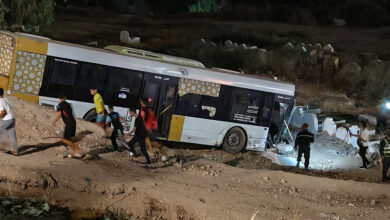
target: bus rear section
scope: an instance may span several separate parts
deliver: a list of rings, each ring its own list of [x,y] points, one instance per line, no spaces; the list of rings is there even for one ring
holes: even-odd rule
[[[232,153],[237,153],[244,149],[250,150],[261,151],[265,149],[271,123],[276,124],[281,130],[281,126],[291,110],[294,101],[294,97],[266,92],[222,85],[188,79],[180,79],[178,86],[178,93],[176,103],[176,108],[171,120],[168,140],[170,141],[191,143],[215,146],[221,146],[225,150]],[[276,108],[276,104],[278,106],[282,105],[284,109]]]

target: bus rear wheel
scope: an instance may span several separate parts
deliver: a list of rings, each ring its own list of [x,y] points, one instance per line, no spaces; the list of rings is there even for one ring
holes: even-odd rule
[[[246,135],[244,131],[241,128],[235,127],[229,130],[225,136],[224,139],[223,143],[222,148],[226,151],[233,154],[239,153],[241,151],[245,148],[246,140]]]

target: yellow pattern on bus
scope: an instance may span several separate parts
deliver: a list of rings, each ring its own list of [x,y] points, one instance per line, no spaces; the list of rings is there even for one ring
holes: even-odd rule
[[[46,55],[31,53],[23,51],[18,51],[17,54],[15,72],[13,76],[12,85],[12,91],[13,93],[33,95],[38,95],[41,86],[43,75],[45,65]]]
[[[180,142],[183,128],[184,122],[185,117],[183,116],[176,115],[172,115],[171,121],[169,134],[168,139],[169,141],[173,141]]]
[[[11,71],[11,67],[13,55],[14,48],[13,45],[13,41],[12,37],[4,34],[0,34],[0,74],[3,74],[9,76]]]
[[[219,97],[220,87],[220,85],[218,84],[207,82],[197,80],[181,78],[179,82],[179,90],[178,92],[179,96],[182,96],[189,93],[194,94],[204,95],[216,97]]]

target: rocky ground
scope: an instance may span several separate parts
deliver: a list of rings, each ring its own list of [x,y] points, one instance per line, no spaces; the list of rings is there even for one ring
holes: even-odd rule
[[[0,156],[0,195],[7,198],[16,196],[25,199],[15,205],[8,203],[14,200],[2,199],[1,207],[6,209],[13,208],[19,215],[24,209],[44,212],[43,203],[55,208],[67,208],[68,213],[64,213],[74,219],[97,219],[109,214],[120,219],[306,219],[384,219],[390,217],[390,193],[388,184],[379,183],[380,167],[375,167],[365,170],[356,169],[332,171],[311,170],[311,171],[277,165],[270,160],[254,152],[248,152],[232,155],[220,150],[190,145],[171,146],[164,149],[167,161],[156,160],[151,166],[146,166],[143,157],[133,158],[126,151],[118,152],[111,152],[108,140],[102,137],[101,130],[92,124],[80,121],[78,126],[79,145],[88,156],[83,159],[66,158],[69,149],[59,144],[45,145],[45,137],[58,134],[61,130],[61,126],[55,127],[49,125],[55,113],[51,110],[10,97],[11,104],[15,107],[18,120],[17,131],[19,140],[22,145],[30,144],[19,157],[5,153],[8,149],[4,143],[0,146],[3,152]],[[34,198],[33,209],[24,206],[26,199]],[[30,122],[27,118],[37,118]],[[46,133],[40,129],[47,129]],[[37,129],[34,134],[34,125]]]

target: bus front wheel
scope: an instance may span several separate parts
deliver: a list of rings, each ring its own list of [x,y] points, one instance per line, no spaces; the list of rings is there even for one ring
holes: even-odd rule
[[[227,132],[227,133],[224,138],[223,144],[222,146],[224,150],[230,153],[236,154],[243,150],[245,148],[246,140],[246,135],[244,131],[240,128],[236,127],[232,128]]]

